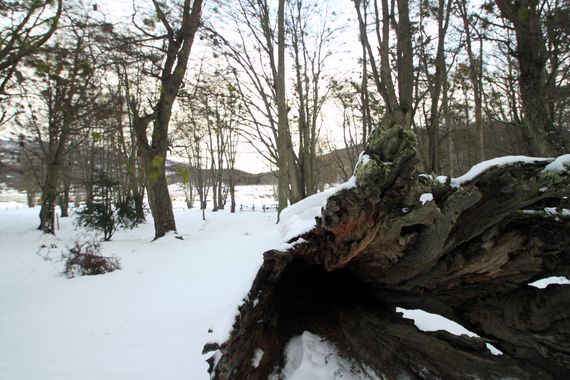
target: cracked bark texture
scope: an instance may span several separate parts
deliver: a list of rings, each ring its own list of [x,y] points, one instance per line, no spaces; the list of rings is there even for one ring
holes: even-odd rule
[[[328,199],[312,230],[292,240],[303,239],[286,252],[268,251],[246,299],[240,307],[229,339],[225,343],[205,345],[205,351],[217,351],[210,359],[212,377],[216,379],[266,379],[273,374],[277,379],[284,360],[284,348],[290,338],[308,330],[335,344],[340,353],[358,365],[363,362],[376,371],[379,378],[394,379],[475,378],[556,379],[567,378],[570,373],[570,287],[559,285],[538,289],[526,285],[535,280],[555,275],[570,277],[570,225],[568,216],[544,212],[545,207],[568,207],[570,179],[567,171],[552,172],[543,170],[550,161],[520,162],[492,167],[457,187],[417,173],[416,140],[412,133],[396,126],[372,132],[365,151],[366,157],[355,169],[357,187],[340,191]],[[436,313],[455,321],[478,334],[480,338],[453,335],[444,331],[427,333],[418,330],[413,323],[396,312],[396,306]],[[256,348],[262,349],[264,354],[258,366],[251,365]],[[486,348],[488,342],[502,351],[504,355],[494,356]],[[423,193],[433,193],[433,200],[424,204],[418,200]]]

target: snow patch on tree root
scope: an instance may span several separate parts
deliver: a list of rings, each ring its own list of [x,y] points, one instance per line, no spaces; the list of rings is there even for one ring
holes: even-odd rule
[[[443,330],[458,336],[465,335],[471,338],[481,339],[479,335],[467,329],[463,326],[456,322],[437,314],[431,313],[418,309],[405,309],[397,306],[396,311],[402,314],[404,318],[413,320],[418,329],[425,332],[431,332]],[[486,341],[486,346],[490,352],[492,354],[496,356],[504,354],[502,352],[490,343]]]
[[[530,286],[540,289],[544,289],[549,286],[552,285],[570,285],[570,280],[567,278],[563,276],[554,276],[542,279],[541,279],[528,284]]]
[[[272,374],[268,379],[273,380],[284,378],[288,380],[372,380],[379,379],[370,368],[364,365],[359,365],[341,356],[334,345],[322,338],[308,331],[304,331],[301,335],[291,338],[287,344],[285,350],[285,365],[283,369],[277,373]]]

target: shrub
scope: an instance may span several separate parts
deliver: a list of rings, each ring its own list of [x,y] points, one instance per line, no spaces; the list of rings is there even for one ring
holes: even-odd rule
[[[63,274],[68,278],[72,278],[87,275],[96,275],[108,273],[120,269],[120,262],[118,258],[113,256],[110,257],[102,256],[100,250],[101,250],[100,243],[91,241],[81,243],[77,240],[73,248],[69,249],[69,254],[65,256],[66,262]]]
[[[118,193],[119,183],[101,171],[96,175],[93,200],[87,203],[85,207],[78,212],[78,217],[77,221],[78,225],[88,229],[102,232],[104,241],[108,241],[119,227],[125,229],[131,229],[137,226],[140,221],[136,214],[134,199],[130,196],[125,196],[121,197]]]

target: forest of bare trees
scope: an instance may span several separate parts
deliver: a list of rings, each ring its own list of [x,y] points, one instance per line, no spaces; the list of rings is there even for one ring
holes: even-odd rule
[[[75,0],[7,1],[0,4],[0,125],[2,129],[1,180],[29,194],[29,203],[40,202],[39,229],[54,234],[55,207],[61,207],[61,216],[66,216],[69,202],[97,202],[94,193],[102,174],[114,181],[112,197],[133,208],[139,221],[145,221],[145,200],[150,208],[157,238],[177,229],[169,193],[169,159],[184,163],[176,169],[183,179],[190,208],[196,195],[203,210],[211,198],[214,211],[226,208],[235,211],[235,170],[240,164],[242,150],[255,150],[277,177],[279,209],[320,191],[324,185],[349,179],[356,158],[373,130],[397,124],[417,135],[419,167],[427,173],[457,176],[479,161],[505,155],[556,156],[570,149],[570,10],[565,0],[499,0],[482,2],[465,0],[388,1],[384,0],[238,0],[230,2],[193,0],[166,2],[156,0],[134,1],[130,14],[119,16],[103,3]]]

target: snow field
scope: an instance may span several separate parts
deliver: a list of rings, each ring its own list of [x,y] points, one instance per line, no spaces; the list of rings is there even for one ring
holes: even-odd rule
[[[102,255],[115,255],[121,259],[122,270],[104,275],[67,279],[59,274],[63,268],[60,256],[81,233],[75,230],[69,217],[60,219],[61,229],[55,237],[43,235],[36,230],[38,209],[0,208],[0,345],[0,379],[13,380],[54,379],[208,379],[206,357],[200,354],[204,343],[218,338],[225,339],[242,298],[247,292],[262,260],[262,254],[279,240],[275,223],[276,213],[208,212],[206,222],[202,221],[199,210],[184,210],[179,204],[175,211],[178,229],[184,240],[170,236],[151,242],[155,230],[150,222],[133,231],[118,231],[111,242],[102,244]],[[47,261],[36,254],[42,244],[58,248],[42,249],[41,253],[53,260]],[[214,326],[214,333],[207,333]]]

